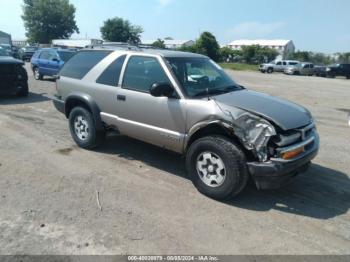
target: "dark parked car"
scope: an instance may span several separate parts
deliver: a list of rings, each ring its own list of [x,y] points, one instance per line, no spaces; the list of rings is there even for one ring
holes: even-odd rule
[[[31,59],[31,65],[34,75],[35,80],[41,80],[45,76],[52,76],[57,75],[59,71],[62,67],[71,57],[75,55],[76,51],[73,51],[69,49],[64,49],[47,48],[43,49],[37,50],[34,54]]]
[[[331,77],[333,78],[337,76],[344,76],[348,79],[350,79],[350,64],[335,64],[328,67],[327,66],[326,73],[327,77]]]
[[[24,63],[20,60],[14,59],[13,57],[7,56],[6,52],[0,49],[0,95],[11,95],[24,96],[28,96],[28,78],[27,73],[24,67],[23,68]]]
[[[19,59],[21,59],[23,61],[30,61],[33,55],[38,49],[38,47],[32,46],[27,46],[29,47],[24,47],[20,49],[18,53]]]
[[[314,74],[317,76],[324,77],[326,77],[326,66],[315,66]]]

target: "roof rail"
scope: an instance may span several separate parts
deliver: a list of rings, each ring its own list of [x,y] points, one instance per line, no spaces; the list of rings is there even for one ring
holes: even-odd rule
[[[103,44],[89,45],[85,47],[93,49],[95,48],[108,49],[118,49],[116,48],[131,50],[135,50],[140,51],[143,49],[164,49],[162,48],[155,47],[151,45],[141,44],[133,44],[122,42],[104,42]]]
[[[118,48],[130,50],[137,50],[140,48],[136,45],[133,45],[128,43],[120,42],[106,42],[102,44],[90,45],[86,46],[86,48],[90,48],[92,49],[96,48],[109,49],[114,49]]]

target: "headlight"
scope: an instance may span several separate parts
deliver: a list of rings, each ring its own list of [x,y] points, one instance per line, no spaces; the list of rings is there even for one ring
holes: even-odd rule
[[[256,155],[261,162],[268,160],[268,155],[267,144],[271,136],[277,135],[275,129],[269,122],[264,119],[252,114],[248,113],[244,113],[236,119],[235,119],[233,124],[234,126],[235,133],[238,137],[243,143],[245,147],[249,150],[253,150]]]
[[[332,71],[331,70],[330,68],[326,68],[327,73],[328,71]]]

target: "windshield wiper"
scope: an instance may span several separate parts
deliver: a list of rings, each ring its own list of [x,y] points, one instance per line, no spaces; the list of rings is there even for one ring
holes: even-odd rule
[[[193,97],[198,97],[208,95],[206,96],[213,95],[217,95],[227,93],[234,91],[241,90],[242,88],[242,87],[234,85],[230,86],[228,86],[224,88],[212,89],[208,89],[200,92],[194,95]]]

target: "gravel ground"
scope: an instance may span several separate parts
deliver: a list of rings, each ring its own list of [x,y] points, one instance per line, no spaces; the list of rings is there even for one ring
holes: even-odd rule
[[[35,81],[30,73],[30,95],[28,99],[0,98],[0,254],[317,254],[350,254],[350,184],[349,177],[350,149],[350,128],[347,124],[347,115],[350,110],[350,80],[287,76],[280,74],[269,75],[252,72],[230,72],[239,83],[249,88],[292,100],[309,108],[315,117],[321,138],[321,151],[308,172],[296,178],[294,182],[282,189],[273,191],[258,191],[251,185],[237,198],[229,202],[214,201],[198,193],[186,176],[182,158],[176,154],[121,136],[111,135],[103,146],[93,152],[77,148],[70,137],[67,120],[54,109],[46,94],[54,94],[55,84],[49,80]],[[102,209],[97,205],[97,191]]]

